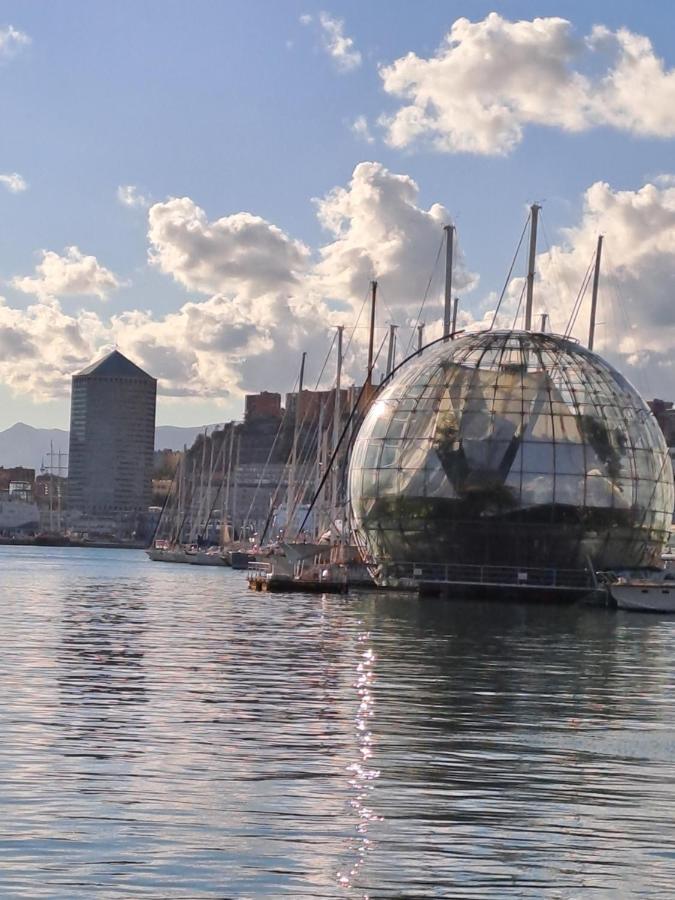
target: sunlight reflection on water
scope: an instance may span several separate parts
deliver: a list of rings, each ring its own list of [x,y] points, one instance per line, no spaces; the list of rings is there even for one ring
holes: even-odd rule
[[[351,598],[249,594],[242,573],[150,563],[138,552],[0,547],[3,652],[0,656],[0,808],[0,895],[4,898],[120,898],[431,897],[670,897],[675,879],[675,700],[675,620],[598,610],[455,604],[365,593]]]

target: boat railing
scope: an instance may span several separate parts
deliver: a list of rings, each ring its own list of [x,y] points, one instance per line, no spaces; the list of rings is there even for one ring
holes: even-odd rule
[[[512,586],[526,588],[543,587],[565,589],[592,588],[594,584],[593,573],[587,569],[576,569],[463,564],[423,563],[398,563],[394,567],[399,577],[408,578],[420,584],[478,584]]]

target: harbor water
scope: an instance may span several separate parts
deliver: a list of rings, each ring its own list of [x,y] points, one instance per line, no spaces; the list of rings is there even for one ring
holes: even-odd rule
[[[141,898],[557,898],[672,898],[675,879],[675,619],[589,608],[463,603],[363,592],[350,596],[253,594],[241,572],[151,562],[139,551],[1,547],[0,672],[0,898],[116,899]]]

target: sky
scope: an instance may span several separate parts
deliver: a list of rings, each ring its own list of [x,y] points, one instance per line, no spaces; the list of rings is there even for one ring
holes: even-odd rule
[[[534,312],[548,312],[553,330],[566,333],[600,233],[604,235],[596,349],[627,375],[645,396],[675,397],[675,7],[670,2],[502,3],[383,0],[323,3],[266,0],[69,2],[62,4],[0,1],[0,429],[20,420],[36,426],[68,427],[70,376],[116,346],[159,380],[158,424],[195,425],[241,418],[245,392],[294,389],[302,351],[308,352],[306,385],[329,384],[334,373],[334,326],[345,325],[348,377],[364,377],[367,331],[363,305],[371,278],[379,281],[378,347],[392,323],[398,325],[398,360],[410,345],[420,311],[429,340],[440,333],[443,271],[438,259],[444,224],[456,225],[458,255],[454,278],[463,329],[490,325],[532,202],[541,203]],[[521,250],[495,321],[499,327],[517,324],[526,260]],[[590,297],[585,292],[571,334],[586,342]]]

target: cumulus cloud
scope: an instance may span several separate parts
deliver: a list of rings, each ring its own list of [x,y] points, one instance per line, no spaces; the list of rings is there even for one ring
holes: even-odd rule
[[[561,242],[537,258],[538,279],[536,294],[542,307],[551,313],[553,326],[559,331],[565,331],[574,298],[578,292],[594,253],[599,233],[604,236],[599,295],[598,326],[596,348],[602,352],[617,353],[633,364],[647,347],[652,354],[669,354],[675,347],[675,186],[671,183],[661,187],[650,183],[636,190],[616,190],[604,182],[596,182],[585,192],[582,216],[578,224],[563,231]],[[588,335],[590,300],[589,288],[573,334],[585,342]]]
[[[110,270],[101,265],[94,256],[86,255],[76,246],[66,247],[63,255],[43,249],[41,261],[36,265],[34,276],[20,276],[12,279],[12,286],[25,293],[34,294],[42,298],[82,295],[90,295],[105,300],[110,291],[120,286],[120,282]]]
[[[6,26],[0,26],[0,60],[9,58],[15,55],[17,52],[30,43],[30,37],[24,33],[10,25]]]
[[[438,203],[426,209],[420,205],[417,184],[406,176],[393,173],[377,162],[358,164],[348,184],[315,200],[316,211],[328,238],[315,252],[278,227],[248,212],[212,219],[189,198],[175,198],[153,205],[147,214],[150,263],[193,295],[176,310],[163,316],[137,309],[105,317],[92,311],[65,314],[53,296],[100,285],[99,263],[90,264],[89,278],[81,280],[60,273],[63,260],[80,262],[80,251],[42,261],[34,277],[15,280],[14,285],[37,295],[40,300],[26,311],[4,306],[0,321],[0,342],[9,350],[0,373],[17,390],[30,390],[36,396],[52,396],[64,390],[68,376],[113,344],[159,378],[161,393],[174,396],[219,397],[251,390],[291,387],[296,376],[301,350],[311,350],[310,371],[318,372],[336,324],[351,325],[360,309],[371,277],[380,283],[380,335],[384,334],[389,317],[402,326],[415,318],[449,214]],[[366,326],[355,332],[349,361],[355,377],[362,377]],[[58,355],[41,353],[47,327],[59,334]],[[459,255],[456,284],[467,290],[476,280],[467,272]],[[428,301],[440,313],[439,284]],[[30,354],[39,347],[40,367]],[[39,372],[28,376],[28,360]]]
[[[327,54],[331,57],[337,69],[344,73],[352,71],[359,67],[362,62],[362,57],[360,52],[356,47],[353,39],[344,33],[344,21],[333,17],[326,12],[320,12],[316,20],[321,34],[322,45]],[[300,23],[306,26],[312,24],[315,20],[310,14],[300,15]]]
[[[24,309],[11,308],[0,296],[0,380],[18,394],[29,394],[33,400],[46,400],[67,395],[72,374],[92,360],[100,347],[109,337],[108,330],[93,312],[81,311],[74,315],[64,313],[57,301],[46,302],[37,301]]]
[[[421,296],[432,269],[445,224],[451,221],[450,213],[440,204],[433,204],[427,211],[418,205],[419,187],[411,177],[392,173],[378,162],[363,162],[356,166],[347,188],[337,188],[315,202],[320,223],[334,238],[318,250],[320,259],[311,274],[323,295],[356,303],[370,280],[377,279],[381,286],[384,300],[397,317],[397,324],[402,324],[417,313]],[[476,285],[477,278],[466,270],[462,255],[458,251],[454,283],[458,290],[468,291]]]
[[[24,178],[19,173],[9,173],[5,174],[0,174],[0,185],[3,185],[10,193],[19,193],[27,189],[28,185]]]
[[[394,114],[380,117],[389,145],[402,148],[424,140],[440,151],[485,154],[507,154],[522,140],[524,128],[529,125],[549,126],[575,133],[603,125],[644,136],[669,137],[675,135],[675,70],[667,70],[648,39],[624,28],[614,31],[598,25],[583,39],[576,36],[569,20],[554,17],[512,22],[493,12],[477,23],[462,17],[454,23],[437,53],[426,59],[411,52],[379,70],[385,91],[404,102]]]
[[[292,239],[280,229],[259,217],[244,211],[209,222],[205,212],[189,198],[175,198],[152,206],[149,212],[150,261],[161,271],[170,275],[186,288],[204,293],[237,291],[252,298],[281,288],[289,289],[296,284],[308,261],[309,251],[301,242]]]
[[[138,188],[134,185],[120,185],[117,189],[117,199],[123,205],[132,208],[139,208],[144,209],[149,207],[151,203],[150,198],[145,196],[139,192]]]
[[[105,292],[113,286],[95,259],[84,278],[60,271],[64,259],[76,265],[85,259],[78,249],[56,259],[54,267],[40,265],[27,287],[38,298],[24,310],[0,301],[0,378],[18,392],[29,392],[35,399],[67,395],[70,376],[114,344],[158,378],[164,396],[214,398],[262,389],[288,389],[293,384],[302,350],[310,350],[310,377],[319,370],[335,324],[353,325],[373,277],[380,285],[378,344],[390,320],[401,326],[399,346],[404,349],[435,260],[449,212],[441,204],[421,205],[417,183],[406,175],[394,173],[375,161],[357,164],[348,183],[315,200],[317,215],[327,237],[314,252],[278,227],[247,212],[211,220],[190,198],[166,200],[147,211],[150,258],[157,269],[191,292],[178,309],[163,315],[137,309],[105,316],[99,311],[64,312],[54,294]],[[657,181],[633,190],[620,190],[600,181],[587,188],[579,221],[563,231],[549,252],[538,254],[534,313],[549,312],[553,330],[564,332],[576,296],[593,255],[599,232],[605,234],[596,347],[632,377],[648,364],[660,381],[652,393],[675,394],[675,197],[675,178],[664,172]],[[490,325],[495,298],[489,295],[461,305],[460,327],[476,329]],[[442,272],[437,273],[424,314],[427,340],[440,335]],[[368,318],[365,314],[353,338],[348,364],[351,378],[362,378]],[[519,277],[510,284],[500,324],[512,325],[524,281]],[[464,297],[477,283],[459,254],[454,284]],[[588,333],[588,295],[573,334],[585,342]]]

